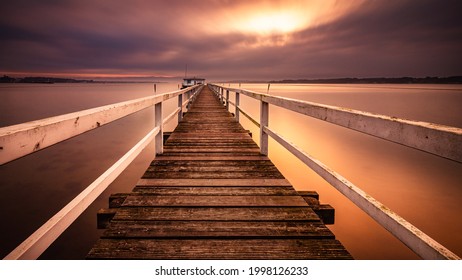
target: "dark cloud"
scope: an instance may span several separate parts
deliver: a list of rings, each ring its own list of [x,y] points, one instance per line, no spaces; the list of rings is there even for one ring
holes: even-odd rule
[[[462,21],[459,16],[462,6],[458,1],[411,0],[407,1],[357,1],[354,8],[330,21],[318,24],[288,35],[274,34],[259,36],[229,28],[230,21],[240,21],[240,15],[249,1],[149,1],[145,0],[127,1],[34,1],[16,0],[2,5],[0,21],[0,72],[93,73],[97,74],[182,75],[185,63],[193,74],[218,79],[265,79],[358,76],[362,77],[379,76],[393,76],[460,75],[462,71]],[[273,6],[277,9],[283,7],[285,1],[263,1],[248,8],[255,9],[255,5]]]

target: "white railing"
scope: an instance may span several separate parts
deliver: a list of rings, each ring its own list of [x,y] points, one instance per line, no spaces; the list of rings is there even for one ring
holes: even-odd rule
[[[155,127],[121,158],[56,214],[45,223],[8,255],[3,259],[36,259],[75,221],[78,217],[125,169],[153,139],[155,139],[156,153],[161,154],[163,147],[163,125],[170,121],[178,114],[178,123],[182,118],[184,107],[195,98],[197,92],[201,91],[202,85],[196,86],[173,92],[133,100],[77,112],[7,127],[0,128],[0,165],[16,159],[101,126],[149,107],[155,106]],[[164,120],[162,116],[162,102],[178,96],[178,107],[168,116]],[[183,95],[187,96],[183,103]]]
[[[344,195],[422,258],[427,259],[460,259],[459,257],[385,206],[336,172],[321,162],[305,152],[268,127],[269,113],[269,104],[277,106],[302,114],[400,144],[434,154],[458,162],[462,162],[462,129],[429,123],[413,121],[332,106],[314,103],[282,97],[269,95],[247,90],[220,86],[213,83],[210,87],[218,96],[229,110],[229,103],[235,107],[235,117],[239,122],[240,112],[260,128],[260,148],[262,154],[268,155],[268,136],[270,136],[309,167]],[[240,94],[242,94],[260,101],[260,122],[252,117],[240,107]],[[231,102],[229,96],[230,91],[235,93],[235,103]]]

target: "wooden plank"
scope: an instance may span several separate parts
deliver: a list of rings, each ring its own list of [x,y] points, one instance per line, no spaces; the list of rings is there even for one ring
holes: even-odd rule
[[[146,171],[142,178],[165,179],[230,179],[234,178],[239,179],[269,178],[281,179],[285,178],[278,172],[267,172],[263,173],[259,172],[179,172],[175,173],[167,172],[152,172]]]
[[[111,209],[101,208],[97,213],[97,228],[100,229],[106,229],[109,225],[110,221],[112,220],[116,213],[116,209],[112,208]]]
[[[111,194],[109,198],[109,208],[117,208],[121,206],[124,201],[130,194],[131,193],[118,193],[116,194]]]
[[[175,156],[163,154],[157,156],[153,162],[158,162],[159,164],[163,161],[208,161],[212,162],[217,161],[251,161],[257,163],[264,161],[270,162],[269,158],[265,156],[258,155],[246,156],[239,155],[239,156],[232,155],[218,156],[213,155],[201,156],[197,155],[188,157],[189,156]]]
[[[156,160],[151,163],[151,167],[160,166],[158,167],[171,166],[177,166],[200,167],[209,167],[220,166],[241,167],[247,167],[256,165],[257,166],[270,166],[274,167],[273,163],[268,160],[234,160],[231,158],[227,160],[222,160],[217,158],[217,160],[184,160],[180,158],[175,159],[177,160],[170,160],[166,159],[162,160]]]
[[[137,182],[137,186],[208,186],[212,187],[223,186],[250,186],[259,187],[282,186],[293,186],[285,179],[279,179],[260,178],[256,179],[196,179],[192,180],[188,179],[141,179]]]
[[[103,235],[103,238],[177,238],[192,237],[196,238],[219,237],[225,238],[236,237],[255,238],[264,237],[268,238],[287,237],[296,237],[324,239],[326,238],[333,239],[334,235],[322,222],[313,222],[309,223],[302,221],[295,222],[291,221],[267,221],[257,222],[249,221],[245,222],[225,221],[135,221],[113,221]]]
[[[226,195],[220,196],[168,196],[146,195],[130,195],[125,200],[121,206],[130,207],[170,206],[195,207],[199,206],[212,207],[216,206],[223,207],[298,207],[309,206],[302,197],[297,195],[295,196],[230,196]]]
[[[307,207],[194,207],[190,208],[186,207],[120,207],[112,220],[132,220],[136,221],[149,220],[159,220],[157,221],[172,220],[197,221],[199,220],[220,221],[321,221],[311,208]]]
[[[140,186],[136,186],[132,191],[138,194],[165,195],[234,195],[242,196],[247,195],[295,195],[298,193],[291,187],[162,187]]]
[[[226,156],[230,157],[235,156],[261,156],[260,152],[228,152],[230,153],[222,152],[183,152],[178,151],[174,152],[171,152],[165,153],[162,155],[171,156],[175,156],[190,157],[194,156],[203,157],[208,156],[219,157]]]
[[[171,172],[169,173],[178,172],[197,172],[195,173],[204,172],[259,172],[263,173],[268,172],[278,172],[277,167],[270,165],[228,165],[230,166],[224,165],[200,166],[194,165],[175,165],[152,165],[148,167],[147,172]]]
[[[351,255],[346,251],[339,241],[327,239],[321,240],[299,239],[231,239],[227,240],[213,239],[194,239],[190,240],[186,239],[100,239],[97,244],[90,252],[87,258],[92,259],[203,259],[304,259],[351,259]]]
[[[258,147],[218,147],[179,147],[165,146],[164,149],[165,153],[259,153],[259,151]]]
[[[258,146],[254,143],[243,142],[225,143],[224,143],[220,141],[214,142],[205,142],[205,143],[198,141],[194,142],[196,143],[178,143],[172,142],[166,143],[168,147],[177,148],[175,147],[182,148],[211,148],[209,147],[218,148],[222,148],[226,149],[233,148],[257,148],[258,150]]]
[[[243,132],[240,132],[232,133],[224,131],[220,132],[211,132],[204,134],[205,133],[191,132],[181,132],[175,131],[175,133],[171,135],[169,139],[179,139],[177,138],[186,139],[224,139],[222,138],[231,139],[247,139],[250,137],[247,131]]]

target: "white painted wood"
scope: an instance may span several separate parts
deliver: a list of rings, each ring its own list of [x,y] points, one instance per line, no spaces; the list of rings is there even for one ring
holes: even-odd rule
[[[235,94],[235,117],[238,122],[239,122],[240,118],[240,109],[238,108],[240,104],[240,95],[237,91]]]
[[[280,135],[265,126],[263,130],[279,143],[329,183],[333,186],[386,229],[394,235],[418,255],[425,259],[460,259],[459,257],[437,242],[375,199],[333,170],[324,164],[285,139]]]
[[[177,113],[178,115],[178,123],[182,120],[183,116],[183,95],[181,94],[179,95],[178,96],[178,102],[179,112]]]
[[[169,122],[176,116],[177,116],[180,111],[180,107],[177,108],[177,109],[173,111],[173,112],[163,119],[163,125],[165,125]]]
[[[163,152],[163,127],[162,108],[162,102],[155,104],[155,127],[159,127],[160,130],[155,139],[155,148],[156,154],[162,154]]]
[[[238,110],[253,123],[259,128],[261,127],[259,122],[254,118],[245,112],[242,108],[238,107]]]
[[[202,85],[193,87],[173,92],[133,100],[99,107],[35,121],[0,128],[0,164],[4,164],[8,162],[50,146],[85,132],[96,128],[149,107],[155,104],[202,87]]]
[[[231,88],[225,88],[231,91],[240,93],[258,100],[312,117],[364,133],[433,154],[439,156],[459,162],[462,162],[462,128],[452,127],[425,122],[415,121],[355,110],[303,101],[282,97],[269,95],[246,90]]]
[[[160,131],[159,126],[152,130],[120,159],[61,210],[51,218],[15,249],[4,258],[6,260],[31,259],[36,259],[64,232],[78,217],[127,167],[155,137]]]
[[[269,105],[266,101],[261,101],[260,106],[260,148],[261,154],[266,155],[268,155],[268,135],[265,131],[264,128],[268,126],[269,120]]]

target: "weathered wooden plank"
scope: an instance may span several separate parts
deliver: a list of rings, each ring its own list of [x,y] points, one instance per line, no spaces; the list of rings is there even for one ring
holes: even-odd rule
[[[270,172],[279,172],[275,166],[267,165],[243,165],[245,166],[237,165],[214,165],[210,166],[184,165],[175,165],[152,165],[148,167],[147,172],[263,172],[261,173]]]
[[[236,156],[261,156],[260,152],[228,152],[230,153],[222,152],[183,152],[177,151],[175,152],[171,152],[165,153],[162,155],[169,156],[173,156],[190,157],[194,156],[201,157],[211,156],[216,157],[220,157],[225,156],[229,157]]]
[[[198,221],[202,220],[217,221],[321,221],[311,208],[307,207],[123,207],[119,209],[112,220],[132,220],[136,221],[151,220],[156,220],[160,221],[171,220]]]
[[[332,233],[322,222],[314,222],[308,223],[304,221],[264,221],[258,222],[248,221],[246,222],[226,221],[137,221],[113,221],[104,233],[102,238],[173,238],[192,237],[196,238],[219,237],[225,238],[236,237],[255,238],[264,237],[268,238],[287,237],[330,239],[335,238]]]
[[[268,157],[259,155],[246,156],[238,155],[230,155],[228,154],[224,156],[217,156],[213,155],[201,156],[197,155],[188,157],[189,156],[174,156],[162,154],[157,156],[153,162],[158,162],[160,165],[162,161],[207,161],[211,162],[218,161],[216,162],[229,161],[249,161],[257,163],[264,161],[268,162],[272,164]]]
[[[162,179],[233,179],[231,178],[240,179],[268,178],[282,179],[284,178],[281,173],[277,172],[267,172],[263,173],[259,172],[178,172],[174,173],[170,172],[150,172],[148,171],[143,174],[142,178]]]
[[[260,178],[255,179],[196,179],[192,180],[188,179],[141,179],[137,182],[137,186],[207,186],[211,187],[224,186],[250,186],[259,187],[282,186],[293,186],[285,179],[278,179]]]
[[[97,228],[100,229],[106,229],[108,226],[111,220],[112,220],[116,213],[116,209],[112,208],[111,209],[101,208],[97,213]]]
[[[163,206],[170,206],[193,207],[201,206],[210,207],[216,206],[223,207],[294,207],[308,207],[308,205],[302,197],[297,195],[293,196],[231,196],[227,195],[219,196],[198,196],[169,196],[147,195],[129,195],[121,205],[127,207],[147,207],[154,206],[158,207]]]
[[[164,152],[167,153],[259,153],[259,151],[258,147],[252,147],[248,148],[244,147],[179,147],[165,146],[164,148]]]
[[[298,193],[291,187],[221,187],[161,187],[141,186],[137,186],[132,190],[137,194],[164,195],[218,195],[216,196],[225,195],[235,195],[239,196],[250,195],[295,195]]]
[[[220,141],[214,142],[204,142],[196,141],[198,142],[190,143],[182,143],[172,142],[166,143],[168,148],[169,147],[180,147],[180,148],[184,147],[197,148],[195,147],[202,148],[210,148],[211,146],[215,148],[222,148],[226,149],[231,148],[257,148],[258,150],[258,146],[254,143],[244,142],[224,143]]]
[[[300,195],[305,198],[306,197],[311,197],[316,199],[319,200],[319,194],[315,191],[309,191],[303,190],[305,191],[297,191],[299,195]]]
[[[168,141],[168,144],[172,145],[177,144],[194,144],[198,143],[203,144],[215,144],[219,143],[226,144],[240,144],[244,143],[251,144],[256,144],[250,137],[247,139],[240,139],[234,138],[236,139],[229,139],[225,138],[217,139],[219,138],[213,139],[206,138],[200,139],[190,139],[186,138],[180,139],[172,139]]]
[[[115,194],[111,194],[109,198],[109,208],[117,208],[121,206],[123,202],[130,193],[117,193]]]
[[[222,138],[231,139],[247,139],[250,137],[248,133],[249,132],[242,132],[232,133],[224,131],[218,132],[209,132],[205,134],[204,133],[192,132],[181,132],[175,131],[175,133],[171,135],[169,139],[179,139],[177,138],[186,139],[224,139]]]
[[[262,166],[270,166],[274,167],[271,161],[267,160],[234,160],[233,161],[231,157],[229,160],[197,160],[199,159],[193,160],[179,160],[181,159],[174,160],[170,160],[166,159],[162,160],[156,160],[151,163],[151,167],[164,167],[175,166],[198,167],[221,167],[225,166],[236,167]]]
[[[231,239],[227,240],[213,239],[208,239],[204,240],[198,239],[187,240],[183,239],[100,239],[97,244],[90,252],[88,256],[89,259],[98,259],[102,258],[109,259],[351,259],[350,255],[344,248],[339,241],[327,239],[321,240],[299,239]]]

